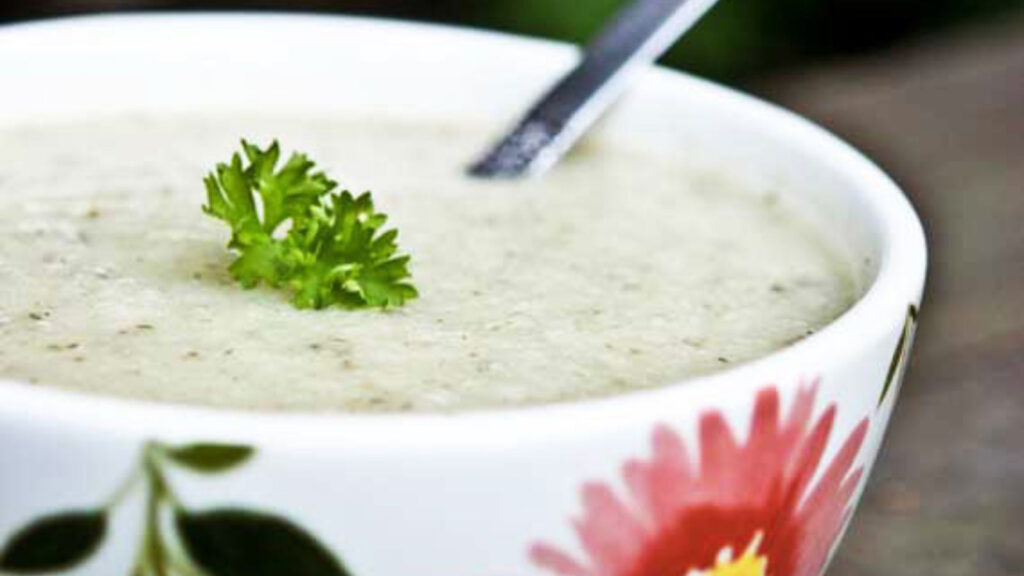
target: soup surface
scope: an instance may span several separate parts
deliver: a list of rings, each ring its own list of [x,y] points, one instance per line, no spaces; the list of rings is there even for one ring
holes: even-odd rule
[[[861,293],[854,267],[779,204],[776,190],[740,186],[726,170],[691,167],[665,152],[635,150],[597,138],[543,178],[519,182],[480,182],[463,177],[463,168],[496,130],[454,125],[340,118],[328,119],[122,116],[58,126],[26,126],[0,132],[0,378],[76,390],[159,401],[260,410],[445,411],[553,402],[665,385],[762,356],[805,337],[845,311]],[[284,151],[304,150],[344,186],[356,192],[368,189],[399,234],[401,250],[412,255],[413,280],[422,297],[390,311],[296,311],[286,293],[269,289],[241,290],[228,275],[227,226],[202,214],[204,173],[236,150],[242,134],[262,145],[279,136]]]

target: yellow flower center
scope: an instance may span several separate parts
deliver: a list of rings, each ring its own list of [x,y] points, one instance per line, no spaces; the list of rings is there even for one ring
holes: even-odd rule
[[[706,570],[689,570],[685,576],[766,576],[768,561],[767,557],[758,553],[758,548],[762,539],[762,533],[758,531],[742,555],[734,560],[732,548],[728,547],[722,549],[719,553],[714,567]]]

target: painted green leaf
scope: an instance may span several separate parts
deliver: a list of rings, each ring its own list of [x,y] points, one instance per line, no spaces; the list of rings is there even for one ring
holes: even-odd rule
[[[899,369],[904,363],[909,352],[913,331],[917,321],[918,311],[916,305],[909,305],[902,330],[891,359],[884,383],[878,401],[878,406],[882,405],[887,397],[894,382],[899,374]]]
[[[14,573],[31,574],[66,569],[87,559],[98,547],[105,535],[107,523],[106,513],[101,510],[62,513],[44,517],[29,524],[14,534],[0,553],[0,569]]]
[[[301,528],[285,519],[270,515],[237,509],[223,509],[199,513],[179,512],[176,517],[177,529],[186,550],[195,564],[212,576],[279,576],[283,574],[290,576],[348,576],[349,574],[338,559],[316,539]]]
[[[197,472],[206,473],[217,473],[225,471],[244,463],[255,451],[250,447],[241,445],[202,443],[200,444],[192,444],[169,449],[166,454],[177,463]]]

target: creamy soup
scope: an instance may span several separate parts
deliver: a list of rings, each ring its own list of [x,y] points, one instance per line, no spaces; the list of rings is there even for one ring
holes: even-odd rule
[[[597,138],[543,178],[519,182],[482,182],[463,177],[462,169],[496,131],[469,126],[346,119],[294,119],[124,116],[73,124],[0,129],[0,378],[60,388],[157,401],[260,410],[441,411],[524,405],[600,396],[665,385],[755,359],[801,339],[838,317],[859,296],[860,284],[852,264],[778,202],[778,190],[739,185],[725,169],[689,167],[673,152],[632,149]],[[372,190],[379,209],[389,214],[421,295],[401,309],[296,311],[286,293],[266,288],[244,291],[228,276],[227,226],[202,214],[204,173],[237,149],[240,135],[264,144],[278,136],[285,151],[305,150],[333,177],[353,191]]]

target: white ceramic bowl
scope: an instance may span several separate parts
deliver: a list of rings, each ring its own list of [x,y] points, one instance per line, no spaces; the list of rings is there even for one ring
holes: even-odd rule
[[[727,574],[816,575],[823,570],[861,491],[888,422],[912,333],[925,273],[925,246],[919,222],[899,189],[871,162],[834,137],[792,114],[713,84],[660,69],[646,74],[600,130],[620,139],[669,146],[771,182],[865,265],[871,288],[853,308],[819,333],[780,352],[711,376],[603,400],[459,415],[326,415],[246,413],[113,400],[0,381],[0,563],[10,568],[75,568],[77,574],[128,575],[136,563],[155,565],[162,549],[175,574],[243,575],[482,576],[555,574],[617,576],[724,574],[724,566],[746,570]],[[509,119],[576,58],[565,45],[439,27],[344,18],[295,16],[168,15],[82,18],[0,29],[0,128],[28,121],[45,122],[125,110],[324,111],[442,118]],[[293,90],[315,76],[321,90]]]

